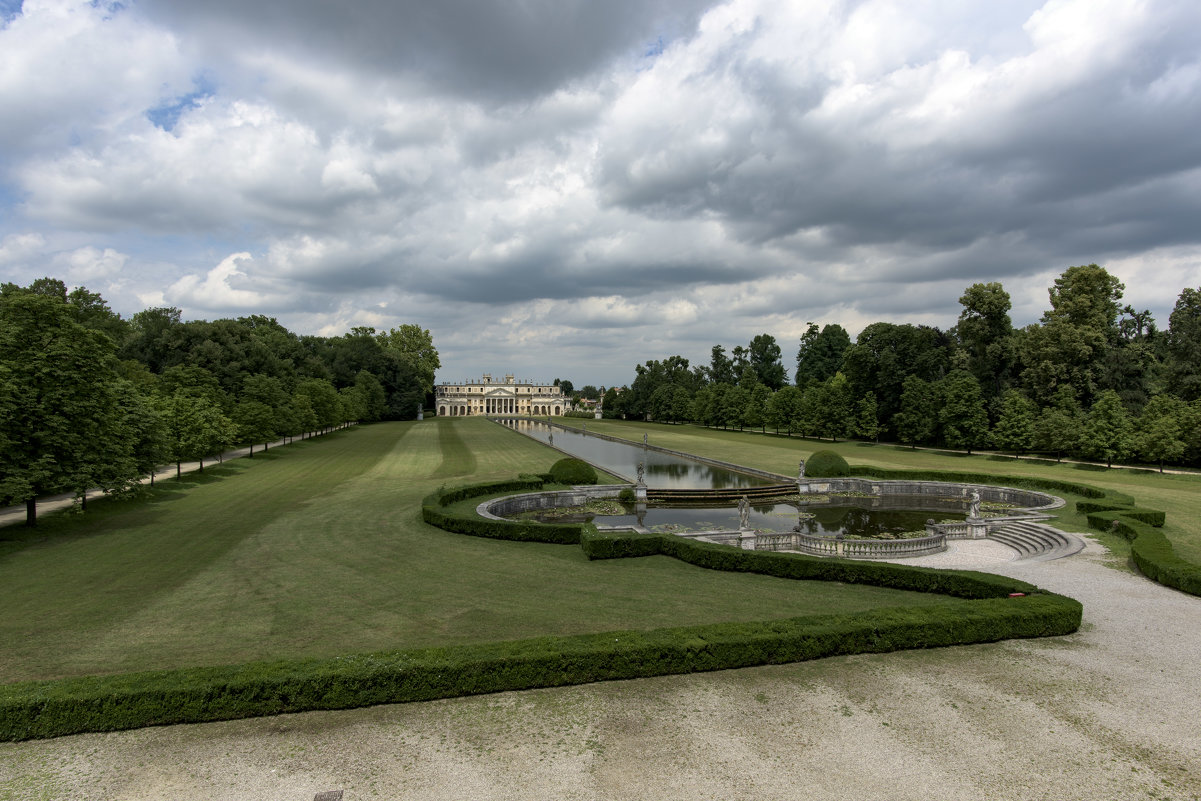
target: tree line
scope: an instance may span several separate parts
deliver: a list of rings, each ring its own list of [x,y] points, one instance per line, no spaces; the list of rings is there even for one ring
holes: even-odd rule
[[[789,381],[779,346],[770,334],[758,335],[745,347],[712,346],[709,364],[692,366],[679,355],[638,365],[629,387],[607,391],[603,405],[607,416],[777,431],[832,439],[857,438],[971,450],[989,447],[1016,453],[1036,452],[1104,461],[1133,460],[1154,464],[1201,464],[1201,289],[1183,289],[1164,332],[1158,328],[1150,312],[1121,303],[1125,286],[1102,267],[1092,264],[1067,268],[1049,289],[1049,306],[1038,323],[1015,329],[1010,319],[1011,299],[999,282],[969,285],[959,301],[963,308],[955,326],[945,332],[933,326],[876,322],[865,327],[853,342],[843,326],[810,324],[799,342],[793,383]]]
[[[383,332],[360,326],[339,337],[298,336],[272,318],[256,315],[234,319],[183,321],[178,308],[150,308],[123,319],[97,294],[81,286],[70,291],[60,279],[42,278],[25,287],[9,283],[0,285],[0,504],[26,504],[28,525],[36,523],[37,497],[71,491],[83,506],[90,487],[117,494],[133,490],[162,464],[203,461],[236,445],[266,446],[274,440],[322,433],[348,422],[413,418],[432,387],[439,360],[429,331],[411,323]]]

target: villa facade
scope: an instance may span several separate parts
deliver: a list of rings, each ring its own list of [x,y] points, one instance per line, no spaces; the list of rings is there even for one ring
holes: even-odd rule
[[[435,388],[437,416],[508,415],[541,416],[562,416],[567,404],[559,386],[551,384],[538,384],[515,380],[513,374],[505,374],[503,381],[494,381],[491,374],[484,374],[482,380],[459,383],[442,383]]]

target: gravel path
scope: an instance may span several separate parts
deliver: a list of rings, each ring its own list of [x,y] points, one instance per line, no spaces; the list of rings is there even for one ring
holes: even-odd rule
[[[1085,604],[1085,626],[1069,637],[891,654],[832,658],[808,663],[354,710],[124,732],[0,746],[0,799],[311,799],[320,791],[342,789],[345,801],[364,799],[889,799],[1199,799],[1201,790],[1201,598],[1185,596],[1105,563],[1111,558],[1095,543],[1075,557],[1051,562],[1017,562],[1003,545],[970,542],[928,561],[977,567],[1020,578],[1079,599]]]

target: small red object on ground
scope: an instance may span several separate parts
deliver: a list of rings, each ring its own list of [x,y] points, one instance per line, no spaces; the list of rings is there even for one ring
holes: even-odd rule
[[[1008,597],[1014,598],[1015,597],[1025,597],[1026,593],[1016,592],[1014,593],[1010,593]]]

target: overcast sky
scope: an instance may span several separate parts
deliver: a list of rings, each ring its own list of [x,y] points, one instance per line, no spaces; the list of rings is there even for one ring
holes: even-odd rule
[[[1013,298],[1015,325],[1038,320],[1054,277],[1073,264],[1099,263],[1125,281],[1127,302],[1151,310],[1162,328],[1181,288],[1201,286],[1201,4],[1193,0],[952,1],[694,0],[94,0],[0,0],[0,279],[24,284],[45,274],[100,292],[125,317],[147,306],[178,306],[187,319],[267,314],[300,333],[341,334],[354,325],[418,324],[431,330],[443,363],[439,382],[514,371],[519,377],[611,385],[631,381],[635,363],[676,353],[706,363],[711,344],[733,347],[764,331],[778,338],[790,373],[806,322],[840,323],[853,334],[874,320],[954,325],[962,291],[973,282],[1001,281]]]

